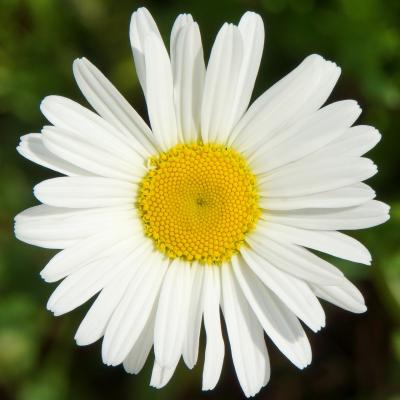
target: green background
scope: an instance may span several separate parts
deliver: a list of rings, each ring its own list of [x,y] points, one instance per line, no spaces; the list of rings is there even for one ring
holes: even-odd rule
[[[121,367],[111,368],[101,364],[100,343],[79,349],[73,341],[74,333],[89,305],[84,306],[68,315],[55,318],[44,307],[54,286],[41,281],[38,273],[52,255],[50,251],[32,247],[14,240],[12,231],[13,215],[36,203],[31,192],[34,184],[54,174],[23,159],[15,151],[19,136],[31,132],[39,132],[45,121],[38,109],[40,99],[49,94],[65,95],[86,104],[74,83],[70,65],[76,57],[86,56],[108,76],[142,115],[146,115],[143,97],[134,71],[128,38],[128,26],[131,12],[141,5],[147,6],[157,21],[166,40],[175,17],[180,12],[191,12],[200,25],[207,58],[216,32],[224,21],[236,22],[247,9],[260,12],[266,25],[266,47],[255,91],[255,97],[289,71],[310,53],[318,53],[342,66],[342,76],[330,100],[356,98],[364,110],[359,122],[376,126],[383,135],[382,141],[369,155],[378,165],[380,173],[370,181],[380,198],[391,205],[392,220],[383,226],[360,232],[355,235],[370,248],[374,259],[372,268],[334,260],[363,291],[369,309],[366,314],[354,315],[327,305],[327,328],[317,334],[309,333],[313,349],[313,364],[304,371],[298,371],[269,343],[272,367],[271,383],[256,397],[262,399],[369,399],[400,400],[400,246],[399,159],[400,73],[400,0],[238,0],[234,1],[202,0],[146,2],[102,0],[0,0],[0,352],[0,399],[36,400],[95,399],[182,399],[218,398],[239,399],[243,397],[233,370],[230,354],[226,355],[222,377],[215,392],[201,393],[202,358],[192,372],[180,365],[169,385],[161,391],[148,387],[151,369],[150,362],[139,376],[127,375]]]

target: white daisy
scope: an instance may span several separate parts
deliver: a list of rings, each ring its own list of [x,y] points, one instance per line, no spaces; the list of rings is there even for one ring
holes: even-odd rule
[[[270,379],[270,365],[263,331],[292,363],[301,369],[311,363],[311,348],[300,320],[314,332],[325,326],[325,316],[318,297],[357,314],[366,310],[362,295],[336,268],[307,249],[370,265],[371,255],[362,244],[338,230],[364,229],[388,220],[388,206],[373,199],[376,193],[362,182],[377,173],[376,165],[362,156],[380,140],[380,134],[371,126],[353,126],[361,111],[355,100],[340,101],[323,107],[339,76],[341,68],[317,55],[311,55],[283,79],[270,88],[248,108],[263,49],[264,29],[260,16],[252,12],[245,13],[238,25],[224,24],[216,38],[206,70],[198,25],[188,14],[179,15],[171,31],[170,57],[151,14],[144,7],[132,14],[130,37],[138,77],[146,99],[151,129],[98,69],[85,59],[75,60],[73,69],[77,84],[97,114],[64,97],[54,96],[45,97],[40,109],[52,125],[44,127],[41,134],[33,133],[22,137],[18,150],[26,158],[67,176],[45,180],[33,189],[41,204],[16,216],[15,233],[20,240],[45,248],[62,249],[40,273],[47,282],[62,281],[48,301],[48,309],[58,316],[72,310],[98,294],[74,337],[79,345],[88,345],[103,337],[102,358],[107,365],[123,364],[127,372],[139,373],[154,345],[155,360],[150,385],[160,388],[169,381],[181,357],[190,369],[196,364],[202,320],[206,335],[203,390],[213,389],[219,380],[225,352],[220,310],[224,318],[237,377],[246,396],[254,396]]]

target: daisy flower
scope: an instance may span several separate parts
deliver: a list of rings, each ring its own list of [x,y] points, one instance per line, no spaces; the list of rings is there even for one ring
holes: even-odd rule
[[[311,349],[302,323],[315,332],[325,325],[325,315],[318,297],[357,314],[366,310],[362,294],[338,269],[309,250],[314,250],[363,264],[372,262],[368,250],[358,241],[338,231],[368,228],[388,220],[388,206],[374,199],[376,193],[362,182],[377,173],[376,165],[362,156],[379,142],[380,134],[372,126],[352,126],[362,112],[355,100],[340,101],[323,106],[340,76],[340,67],[318,55],[308,56],[301,64],[249,105],[264,46],[264,26],[259,14],[245,12],[238,25],[225,23],[217,34],[206,69],[199,29],[190,14],[179,15],[172,28],[169,55],[153,18],[144,7],[132,14],[130,38],[138,78],[146,100],[151,129],[100,71],[85,58],[74,60],[73,71],[77,84],[95,112],[61,96],[48,96],[41,102],[41,110],[50,123],[40,132],[23,136],[17,150],[29,160],[65,175],[38,183],[33,192],[42,204],[23,211],[15,218],[15,233],[18,239],[33,245],[60,250],[40,273],[46,282],[61,281],[46,305],[56,316],[69,312],[98,295],[75,334],[77,345],[88,345],[102,338],[102,357],[105,364],[115,366],[122,363],[127,372],[138,374],[153,348],[155,357],[150,385],[160,388],[170,380],[181,357],[189,369],[197,363],[202,323],[205,331],[205,353],[202,383],[203,391],[216,387],[224,361],[225,343],[221,326],[223,316],[237,378],[246,396],[254,396],[270,379],[270,366],[264,333],[294,365],[301,369],[311,363]]]

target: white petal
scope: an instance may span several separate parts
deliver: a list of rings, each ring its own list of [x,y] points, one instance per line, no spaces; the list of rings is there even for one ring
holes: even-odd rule
[[[90,175],[89,172],[72,164],[53,154],[44,145],[42,139],[42,135],[38,133],[31,133],[33,134],[28,134],[21,137],[17,150],[20,154],[29,160],[45,167],[69,176]]]
[[[47,96],[43,100],[40,106],[42,112],[49,121],[55,126],[70,133],[74,137],[97,148],[102,149],[117,156],[126,163],[134,166],[138,165],[142,165],[146,158],[146,154],[141,154],[135,142],[127,137],[113,125],[109,123],[98,115],[77,103],[67,98],[60,96]]]
[[[20,213],[14,219],[19,222],[38,222],[44,220],[54,220],[60,222],[64,221],[66,219],[80,219],[85,224],[95,218],[103,216],[107,217],[117,215],[120,213],[129,213],[129,218],[133,218],[137,215],[131,212],[132,207],[116,207],[112,209],[101,208],[99,209],[73,209],[58,207],[54,207],[46,205],[39,205],[27,209]]]
[[[178,18],[176,23],[181,27],[179,28],[174,24],[175,29],[171,33],[171,61],[173,73],[175,106],[178,130],[181,138],[185,143],[195,142],[199,139],[201,104],[203,91],[205,72],[205,67],[200,32],[197,23],[187,21],[182,27],[183,21]]]
[[[254,314],[239,288],[230,265],[224,264],[222,267],[223,311],[230,343],[233,361],[238,379],[244,393],[247,397],[254,396],[269,381],[270,371],[269,359],[263,333],[263,329],[257,320]]]
[[[284,165],[300,159],[325,146],[343,134],[343,132],[353,124],[361,113],[361,109],[355,101],[347,100],[331,104],[303,118],[298,122],[274,137],[273,139],[260,146],[248,159],[254,173],[266,173]]]
[[[191,267],[192,283],[191,295],[188,314],[188,320],[182,353],[183,358],[189,369],[193,368],[197,361],[198,355],[199,342],[203,308],[203,296],[202,292],[203,286],[203,279],[204,267],[197,262],[193,262]]]
[[[175,371],[178,361],[177,363],[170,367],[164,367],[159,364],[156,359],[155,359],[151,377],[150,387],[151,386],[159,389],[160,388],[164,387],[169,381],[172,377]]]
[[[364,313],[367,309],[363,297],[359,290],[348,280],[344,280],[340,286],[312,286],[313,290],[317,296],[337,306],[354,313]]]
[[[242,17],[238,26],[242,38],[243,48],[243,52],[238,79],[236,85],[234,93],[234,101],[231,112],[231,130],[245,112],[249,104],[253,90],[261,60],[263,50],[265,34],[262,18],[257,14],[253,12],[246,12]],[[224,142],[228,139],[228,135],[218,135],[219,141]]]
[[[156,24],[150,13],[145,7],[142,7],[132,14],[129,33],[130,35],[130,40],[137,74],[140,83],[146,96],[146,81],[145,50],[145,43],[149,34],[154,34],[161,40],[161,36]]]
[[[15,221],[15,234],[18,239],[27,243],[45,248],[62,249],[71,246],[77,241],[105,230],[110,229],[118,230],[122,226],[126,226],[135,215],[131,209],[115,208],[101,209],[75,209],[59,208],[41,205],[26,210],[16,216]]]
[[[288,308],[294,313],[308,326],[315,332],[325,325],[325,317],[324,312],[320,304],[308,285],[304,282],[276,268],[265,259],[261,257],[252,251],[242,248],[241,253],[247,264],[269,289],[273,291]]]
[[[345,156],[362,156],[374,147],[381,140],[381,135],[378,130],[370,126],[358,125],[360,126],[355,126],[348,129],[339,137],[330,143],[330,144],[316,152],[313,156],[318,157],[325,157],[339,154]]]
[[[268,238],[259,231],[254,232],[252,236],[247,238],[247,241],[255,252],[278,268],[301,279],[306,281],[324,285],[335,284],[343,280],[343,273],[338,269],[329,263],[303,247],[287,243],[282,243]]]
[[[263,234],[276,240],[284,244],[291,243],[306,247],[348,260],[365,264],[370,265],[371,261],[371,256],[367,248],[355,239],[340,232],[333,231],[313,230],[301,229],[285,225],[278,224],[268,221],[259,221],[257,228],[263,227]]]
[[[123,262],[132,251],[131,242],[121,242],[108,257],[102,257],[87,264],[71,274],[60,283],[49,299],[46,307],[56,315],[61,315],[70,311],[78,307],[87,301],[109,283],[119,271]]]
[[[215,387],[219,380],[223,364],[225,349],[221,328],[220,315],[220,301],[221,291],[220,266],[205,266],[204,276],[203,297],[204,323],[207,338],[206,341],[205,358],[204,362],[202,390],[211,390]]]
[[[95,175],[99,175],[107,177],[129,181],[139,181],[145,173],[144,160],[141,165],[138,158],[138,164],[133,163],[135,156],[129,161],[120,158],[120,155],[114,153],[107,150],[107,144],[97,145],[97,144],[87,140],[85,135],[81,135],[56,127],[48,126],[43,128],[42,133],[44,145],[53,153],[59,157],[81,168],[83,168],[91,172]]]
[[[173,82],[171,65],[169,57],[162,40],[158,38],[155,34],[150,34],[147,38],[145,45],[146,77],[147,96],[146,97],[149,116],[153,132],[162,149],[166,150],[178,143],[178,133],[174,105]]]
[[[74,60],[73,67],[74,76],[81,91],[88,101],[97,112],[101,116],[112,125],[118,128],[119,131],[124,134],[136,149],[140,149],[140,154],[145,154],[147,158],[156,152],[153,142],[152,132],[140,116],[106,77],[91,63],[84,58]]]
[[[181,29],[190,25],[194,22],[193,18],[191,14],[179,14],[174,22],[173,26],[171,30],[170,39],[170,51],[171,57],[175,50],[174,49],[176,45],[177,41],[177,37],[181,30]]]
[[[161,365],[167,367],[173,367],[178,361],[182,353],[188,319],[188,311],[190,299],[191,283],[190,264],[185,262],[174,259],[169,267],[162,286],[157,310],[154,333],[154,351],[157,362]]]
[[[264,213],[263,218],[275,223],[308,229],[325,230],[345,230],[362,229],[378,225],[383,223],[389,219],[389,206],[376,200],[372,200],[359,206],[351,207],[340,209],[310,209],[282,211],[269,211]]]
[[[116,207],[112,209],[73,209],[49,206],[47,205],[39,205],[37,206],[31,207],[18,214],[15,218],[16,221],[21,222],[37,222],[47,220],[47,221],[54,220],[59,223],[66,219],[80,219],[85,223],[88,221],[92,221],[92,217],[105,216],[113,215],[122,212],[129,212],[132,207]],[[135,217],[136,213],[131,213],[131,217]]]
[[[137,188],[137,186],[131,183],[108,178],[96,177],[61,177],[43,181],[34,187],[34,193],[37,199],[43,203],[53,206],[59,207],[80,208],[87,208],[106,207],[124,205],[134,205]]]
[[[126,358],[123,363],[124,368],[126,372],[130,373],[137,374],[141,371],[147,359],[151,349],[153,345],[154,329],[156,307],[154,306],[150,316],[141,334]]]
[[[260,194],[264,196],[273,197],[281,197],[300,196],[332,190],[351,185],[367,179],[376,174],[377,169],[371,160],[363,158],[353,157],[341,157],[339,156],[334,159],[314,159],[310,160],[304,159],[287,165],[277,169],[271,173],[258,179]]]
[[[207,104],[202,105],[208,110],[203,115],[202,125],[207,127],[207,131],[203,137],[211,141],[215,140],[222,143],[226,142],[232,129],[248,107],[261,59],[264,42],[264,27],[261,17],[253,12],[247,12],[242,17],[237,29],[233,26],[225,25],[218,35],[210,59],[207,71],[205,93]]]
[[[148,258],[151,251],[151,243],[145,239],[121,264],[118,272],[114,277],[102,290],[89,310],[82,321],[75,335],[75,339],[78,345],[82,346],[91,344],[101,338],[111,317],[122,298],[126,295],[126,290],[131,281],[135,278],[144,263]],[[151,334],[151,341],[153,336]]]
[[[287,210],[311,208],[341,208],[359,205],[373,199],[375,196],[375,192],[367,185],[363,183],[357,183],[349,186],[323,192],[310,194],[302,196],[290,197],[261,197],[259,203],[262,208],[272,210]]]
[[[235,118],[234,112],[235,102],[235,98],[243,55],[243,41],[242,36],[238,28],[234,25],[225,23],[220,30],[213,46],[208,64],[205,78],[201,117],[201,130],[202,138],[205,143],[210,142],[219,142],[224,143],[232,129]]]
[[[310,114],[320,108],[329,96],[340,74],[340,69],[334,64],[317,55],[310,55],[299,66],[269,89],[254,102],[237,125],[228,143],[233,144],[241,151],[254,151],[259,145],[260,141],[264,142],[279,132],[295,123],[299,118]]]
[[[123,298],[118,305],[109,322],[105,331],[102,349],[103,362],[108,365],[118,365],[125,359],[142,332],[150,316],[154,304],[158,296],[160,287],[169,262],[166,258],[161,258],[161,254],[157,252],[153,252],[143,263],[138,273],[130,283]]]
[[[237,279],[242,289],[245,296],[264,329],[267,334],[280,350],[284,354],[299,368],[303,368],[310,364],[311,360],[311,347],[303,328],[295,315],[265,286],[261,282],[249,269],[239,257],[232,258],[232,265]]]
[[[117,244],[127,239],[131,238],[133,247],[142,235],[142,228],[138,221],[130,221],[126,225],[117,230],[110,230],[102,231],[85,239],[77,241],[75,244],[58,253],[52,258],[41,272],[41,277],[47,282],[54,282],[61,279],[75,271],[86,264],[100,257],[107,257]]]

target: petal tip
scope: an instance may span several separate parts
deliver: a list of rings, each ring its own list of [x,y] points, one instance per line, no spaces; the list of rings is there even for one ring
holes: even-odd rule
[[[47,273],[46,268],[44,268],[39,274],[42,279],[47,283],[49,283],[52,281],[48,279],[50,278],[49,277]]]

